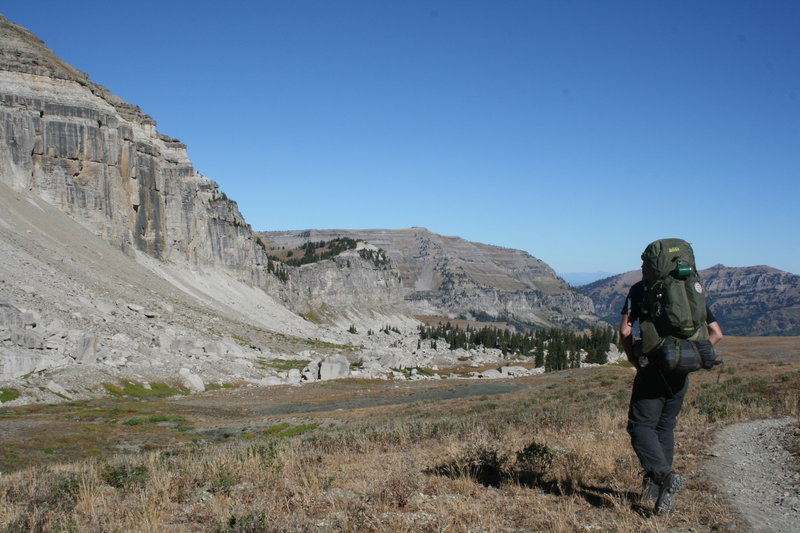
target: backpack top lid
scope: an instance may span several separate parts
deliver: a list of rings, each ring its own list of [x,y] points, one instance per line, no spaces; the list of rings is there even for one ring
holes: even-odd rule
[[[644,280],[649,282],[665,278],[673,273],[676,277],[685,277],[687,267],[691,267],[691,271],[696,272],[694,253],[690,244],[685,240],[674,238],[655,240],[647,246],[641,256],[642,260],[642,271]],[[679,264],[684,266],[679,268]]]

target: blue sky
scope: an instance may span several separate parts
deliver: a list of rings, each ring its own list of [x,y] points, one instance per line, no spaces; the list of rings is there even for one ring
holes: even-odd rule
[[[699,267],[767,265],[800,274],[800,41],[797,37],[800,2],[790,1],[336,1],[124,2],[3,1],[0,13],[35,33],[57,54],[157,120],[160,132],[183,140],[198,171],[219,183],[255,230],[425,227],[437,233],[523,250],[547,262],[560,273],[601,271],[620,272],[639,268],[642,248],[657,237],[682,237],[694,244]]]

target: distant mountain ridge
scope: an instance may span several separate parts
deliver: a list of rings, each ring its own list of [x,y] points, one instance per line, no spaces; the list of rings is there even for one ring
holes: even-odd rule
[[[359,239],[385,250],[401,277],[406,302],[414,314],[487,321],[504,321],[521,326],[583,328],[594,325],[597,321],[591,300],[577,292],[556,275],[555,271],[544,262],[523,251],[467,241],[458,237],[441,236],[422,227],[396,230],[375,229],[369,230],[315,230],[259,233],[264,239],[290,247],[298,247],[308,242],[329,241],[338,238]]]
[[[577,287],[584,285],[615,275],[613,272],[598,271],[596,272],[559,272],[559,276],[572,286]]]
[[[767,266],[735,267],[717,265],[699,272],[708,292],[710,307],[726,334],[748,336],[779,335],[800,335],[800,276]],[[614,325],[619,322],[619,314],[629,287],[641,279],[641,272],[637,270],[614,276],[580,287],[579,291],[592,299],[597,313],[602,319]]]

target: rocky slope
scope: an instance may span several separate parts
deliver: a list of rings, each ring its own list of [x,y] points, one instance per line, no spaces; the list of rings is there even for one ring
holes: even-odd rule
[[[298,385],[305,382],[351,376],[368,378],[431,379],[437,376],[417,374],[411,369],[475,365],[506,365],[506,372],[493,371],[492,378],[531,373],[527,369],[511,365],[499,350],[454,351],[433,347],[430,341],[420,343],[415,320],[406,314],[390,315],[360,310],[358,327],[315,324],[278,305],[266,292],[240,281],[224,270],[159,261],[141,252],[126,253],[98,237],[57,208],[28,191],[14,191],[0,181],[0,389],[3,393],[2,405],[87,398],[106,394],[105,385],[127,380],[136,383],[164,383],[194,392],[221,385]],[[341,284],[342,271],[359,272],[341,263],[363,260],[356,251],[314,265],[300,266],[299,271],[329,273],[316,279],[322,290],[327,282]],[[20,394],[19,399],[6,400],[7,390]],[[392,331],[378,331],[388,324]]]
[[[699,272],[708,292],[711,308],[726,334],[747,336],[762,335],[800,335],[800,276],[765,266],[741,267],[726,267],[721,264]],[[600,317],[612,324],[618,324],[619,314],[626,294],[631,285],[642,278],[640,271],[632,271],[579,287],[580,291],[591,298]]]
[[[268,242],[295,248],[307,242],[328,241],[337,238],[361,239],[385,251],[400,274],[406,302],[414,314],[508,322],[528,326],[562,326],[584,328],[597,322],[591,300],[570,288],[547,264],[522,251],[467,241],[461,238],[438,235],[423,228],[412,228],[400,230],[314,230],[290,232],[267,232],[259,234]]]

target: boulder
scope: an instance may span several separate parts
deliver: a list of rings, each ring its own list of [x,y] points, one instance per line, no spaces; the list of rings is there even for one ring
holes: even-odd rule
[[[131,303],[126,304],[126,305],[128,309],[135,312],[140,313],[144,312],[144,307],[140,305]]]
[[[205,386],[201,377],[192,373],[188,368],[180,368],[179,374],[183,386],[195,393],[205,391]]]
[[[193,350],[197,348],[197,346],[194,339],[189,337],[181,337],[173,340],[169,348],[173,351],[180,352],[185,354],[189,354]]]
[[[310,382],[316,381],[320,379],[320,360],[313,360],[302,370],[302,380]]]
[[[609,346],[609,349],[606,355],[608,364],[612,364],[617,362],[621,360],[627,359],[623,351],[622,353],[615,344],[611,343]]]
[[[500,373],[505,376],[511,377],[518,376],[525,376],[530,374],[527,368],[519,366],[504,366],[500,368]]]
[[[89,364],[95,363],[97,359],[97,338],[94,334],[86,332],[81,332],[78,337],[76,350],[73,358],[80,363]]]
[[[102,314],[107,315],[112,315],[116,314],[116,307],[114,303],[106,301],[100,301],[95,302],[95,306]]]
[[[62,386],[51,380],[48,383],[46,387],[49,391],[57,395],[68,399],[72,399],[72,395],[65,389]]]
[[[39,372],[67,365],[67,358],[41,351],[35,351],[16,349],[10,349],[0,346],[0,379],[15,379],[34,372]]]
[[[339,355],[335,355],[326,358],[320,363],[319,378],[321,380],[325,380],[338,379],[348,377],[350,373],[349,362],[346,357]]]
[[[34,329],[24,329],[12,328],[10,331],[10,341],[21,347],[31,349],[44,349],[44,342],[42,333]]]

